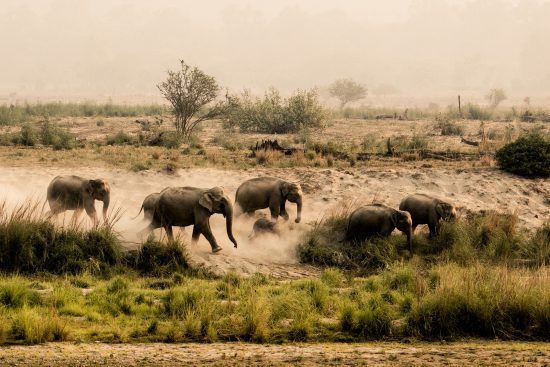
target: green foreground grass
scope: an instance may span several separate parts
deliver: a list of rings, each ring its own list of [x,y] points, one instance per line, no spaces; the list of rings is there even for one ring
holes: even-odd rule
[[[316,226],[305,236],[299,249],[302,261],[354,257],[355,268],[348,265],[352,262],[333,263],[317,278],[288,281],[275,279],[259,274],[246,278],[231,273],[221,278],[189,266],[184,244],[179,242],[164,244],[149,238],[137,252],[124,252],[117,234],[108,225],[92,230],[56,226],[42,216],[36,206],[27,203],[9,212],[0,204],[0,330],[0,344],[73,340],[113,342],[185,342],[242,341],[264,343],[295,341],[331,342],[377,340],[425,340],[469,337],[496,338],[510,340],[550,340],[550,269],[549,265],[550,231],[546,226],[529,235],[517,227],[513,216],[485,215],[446,225],[438,237],[422,243],[422,234],[414,238],[422,246],[413,257],[402,248],[403,236],[338,246],[333,244],[331,253],[324,250],[337,233],[345,211],[339,211]]]

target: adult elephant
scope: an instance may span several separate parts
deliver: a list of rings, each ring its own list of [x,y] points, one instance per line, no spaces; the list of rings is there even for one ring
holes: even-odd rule
[[[76,222],[83,209],[92,220],[95,227],[98,223],[97,214],[95,208],[95,200],[103,201],[103,218],[106,219],[107,211],[109,207],[111,190],[107,181],[103,179],[87,179],[77,176],[57,176],[50,183],[47,190],[47,199],[51,210],[50,215],[56,215],[67,210],[74,210],[73,221]]]
[[[346,237],[347,240],[364,240],[373,236],[389,236],[395,228],[406,234],[410,252],[412,252],[412,220],[409,212],[394,209],[384,205],[378,204],[374,204],[361,207],[352,212],[347,222]]]
[[[439,231],[439,222],[441,219],[448,220],[455,219],[457,215],[455,207],[449,203],[433,197],[423,194],[417,193],[406,197],[400,203],[399,209],[409,212],[411,216],[413,232],[419,224],[427,224],[430,232],[430,236],[436,235]]]
[[[274,177],[261,177],[248,180],[241,184],[237,189],[235,201],[240,211],[251,214],[260,209],[269,208],[271,214],[271,218],[276,221],[279,215],[288,221],[289,216],[286,211],[285,204],[287,200],[297,205],[297,216],[294,222],[299,223],[301,219],[303,196],[300,184],[288,182]]]
[[[221,187],[216,187],[209,189],[190,187],[171,187],[163,190],[159,195],[157,203],[155,207],[151,224],[147,228],[150,232],[154,229],[162,227],[165,229],[169,239],[173,239],[172,226],[178,226],[182,227],[193,225],[192,240],[197,242],[201,233],[207,239],[211,246],[214,254],[222,249],[217,243],[215,238],[212,233],[209,222],[210,216],[215,213],[222,213],[226,219],[226,226],[227,234],[231,242],[237,247],[237,242],[234,237],[232,232],[233,212],[233,206],[229,197],[226,195]]]
[[[147,196],[144,200],[140,209],[140,210],[137,215],[133,219],[137,218],[142,211],[143,211],[144,215],[144,219],[150,222],[153,218],[154,211],[159,199],[160,195],[160,193],[152,193]]]

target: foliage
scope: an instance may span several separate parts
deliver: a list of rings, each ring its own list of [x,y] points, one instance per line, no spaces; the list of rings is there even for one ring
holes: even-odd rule
[[[464,127],[453,121],[447,118],[440,118],[438,119],[437,120],[437,127],[442,130],[441,131],[441,135],[446,136],[450,136],[455,135],[460,136],[464,134]]]
[[[367,93],[367,89],[362,85],[350,79],[339,79],[332,83],[329,87],[329,92],[331,96],[336,98],[340,100],[340,108],[343,109],[346,104],[363,99]]]
[[[490,120],[492,117],[492,111],[484,109],[478,105],[474,104],[468,104],[466,109],[469,118],[475,120],[482,120],[480,121]]]
[[[37,117],[90,117],[94,116],[117,117],[152,116],[159,115],[165,112],[166,108],[163,106],[154,104],[148,105],[125,105],[113,104],[112,102],[100,104],[91,102],[75,103],[51,102],[52,103],[23,104],[9,105],[0,105],[0,125],[12,125],[28,121]]]
[[[252,133],[267,133],[271,134],[294,133],[306,129],[318,129],[324,126],[327,116],[325,110],[319,103],[316,91],[297,91],[288,98],[282,98],[276,89],[270,89],[262,99],[252,97],[249,91],[245,91],[240,95],[227,96],[225,113],[223,119],[225,128],[230,129],[239,128],[241,132]]]
[[[214,118],[220,114],[220,110],[219,105],[206,110],[207,105],[215,99],[218,93],[219,88],[215,78],[206,74],[196,67],[192,67],[180,59],[181,69],[178,71],[168,71],[168,78],[163,82],[158,85],[158,89],[171,105],[175,118],[175,125],[178,132],[183,137],[188,138],[193,132],[197,125],[203,121]]]
[[[485,98],[489,103],[492,108],[496,108],[501,102],[507,99],[506,93],[503,89],[499,88],[494,88],[489,91]]]
[[[540,177],[545,178],[550,177],[550,140],[540,135],[531,134],[520,138],[513,142],[507,144],[497,151],[496,156],[497,161],[501,169],[525,177]]]

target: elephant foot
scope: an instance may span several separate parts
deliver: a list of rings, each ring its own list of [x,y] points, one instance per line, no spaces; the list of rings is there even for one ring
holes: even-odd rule
[[[212,249],[212,253],[216,253],[222,250],[222,248],[218,246],[219,247],[213,248]]]

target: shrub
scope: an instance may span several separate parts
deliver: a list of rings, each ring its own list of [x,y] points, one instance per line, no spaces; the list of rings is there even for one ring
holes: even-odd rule
[[[134,144],[135,140],[134,138],[122,131],[121,131],[117,133],[117,134],[109,136],[106,139],[106,144],[109,145],[129,145]]]
[[[267,133],[272,134],[295,133],[305,129],[315,129],[322,128],[326,120],[326,112],[320,104],[315,91],[298,91],[288,98],[282,98],[277,90],[272,89],[265,93],[263,99],[252,97],[249,92],[243,92],[241,96],[228,96],[226,112],[223,117],[224,128],[230,129],[239,128],[241,132],[254,133]]]
[[[511,173],[526,177],[540,177],[545,178],[550,177],[550,139],[544,137],[540,135],[532,134],[520,138],[511,143],[507,144],[497,151],[496,158],[500,168]]]
[[[42,144],[48,146],[52,146],[55,150],[70,149],[74,148],[76,145],[76,141],[75,137],[66,130],[58,127],[46,120],[42,123],[40,133],[40,139]]]
[[[163,243],[154,239],[151,235],[142,245],[132,262],[134,267],[143,274],[148,274],[160,276],[188,270],[190,267],[188,263],[187,255],[184,244],[178,241],[171,241],[167,243]]]
[[[441,135],[446,136],[450,136],[455,135],[459,136],[464,134],[464,128],[455,122],[451,121],[447,119],[443,119],[439,121],[437,126],[441,129]]]
[[[489,110],[484,109],[478,105],[472,104],[468,104],[467,107],[467,112],[470,119],[477,120],[485,121],[486,120],[490,120],[492,116],[492,112]]]

